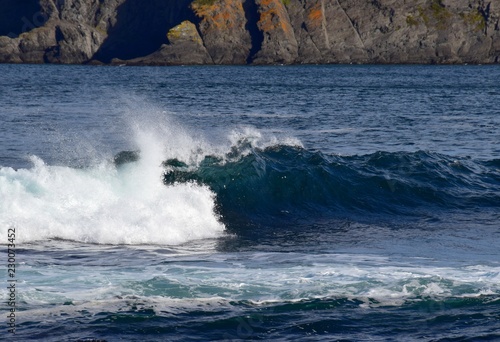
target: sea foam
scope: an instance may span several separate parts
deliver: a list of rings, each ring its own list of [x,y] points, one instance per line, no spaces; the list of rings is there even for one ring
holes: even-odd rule
[[[217,237],[223,234],[225,227],[219,220],[219,216],[215,211],[215,195],[208,187],[192,183],[176,184],[165,186],[162,182],[162,162],[168,153],[166,142],[156,130],[148,131],[148,127],[137,125],[133,127],[136,145],[141,151],[141,157],[139,161],[117,167],[109,161],[100,161],[87,168],[46,165],[43,160],[35,156],[31,156],[32,168],[15,170],[8,167],[0,167],[0,226],[3,236],[7,236],[7,229],[16,228],[16,243],[50,239],[63,239],[88,243],[109,244],[180,244],[190,240]]]
[[[224,161],[230,151],[237,150],[237,155],[245,155],[255,148],[261,149],[270,146],[280,145],[303,146],[297,139],[266,134],[252,127],[237,127],[221,132],[193,131],[178,122],[174,115],[154,106],[139,98],[125,101],[125,112],[115,126],[104,128],[123,131],[124,149],[131,148],[139,152],[139,160],[115,166],[112,156],[104,154],[105,147],[98,146],[99,140],[84,130],[77,136],[68,137],[61,133],[60,148],[70,154],[72,158],[56,155],[63,165],[50,165],[38,156],[30,156],[32,167],[15,170],[9,167],[0,167],[0,230],[5,237],[9,228],[16,228],[16,242],[28,242],[51,239],[61,239],[88,243],[107,244],[181,244],[190,240],[219,237],[225,233],[225,227],[216,211],[216,194],[207,186],[192,182],[186,182],[164,185],[165,161],[171,159],[179,160],[196,169],[206,156],[214,156]],[[90,160],[83,168],[81,164],[73,165],[71,160]],[[73,146],[68,146],[68,141],[78,142]]]

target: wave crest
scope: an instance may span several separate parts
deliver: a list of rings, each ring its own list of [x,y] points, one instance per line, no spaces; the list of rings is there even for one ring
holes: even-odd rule
[[[310,217],[318,214],[340,216],[375,214],[394,215],[419,215],[423,210],[466,208],[482,206],[497,206],[500,201],[500,184],[497,172],[487,163],[476,162],[466,158],[458,159],[435,153],[419,151],[413,153],[401,152],[394,153],[382,152],[361,156],[329,156],[319,152],[310,151],[298,146],[274,145],[262,149],[245,145],[234,145],[224,158],[208,155],[195,167],[180,165],[174,159],[165,164],[164,183],[169,184],[192,182],[207,185],[216,193],[220,210],[224,217],[237,219],[243,216],[252,221],[263,222],[283,217],[290,218]]]

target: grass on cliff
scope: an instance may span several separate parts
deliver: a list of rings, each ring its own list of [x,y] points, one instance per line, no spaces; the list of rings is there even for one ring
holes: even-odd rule
[[[426,26],[430,26],[433,22],[438,29],[442,30],[447,28],[449,20],[452,16],[452,14],[446,7],[441,0],[432,0],[429,7],[425,8],[418,6],[417,8],[419,15],[418,15],[423,21]],[[414,17],[409,16],[406,21],[409,26],[419,26]],[[430,20],[433,19],[433,21]]]
[[[193,3],[197,5],[204,6],[202,5],[206,5],[210,6],[214,4],[217,0],[195,0]]]
[[[210,6],[214,4],[217,0],[194,0],[193,2],[194,4],[202,6],[202,5],[206,5]],[[286,6],[290,5],[291,0],[281,0],[282,3]]]
[[[432,13],[434,17],[438,22],[438,24],[442,24],[445,25],[447,20],[451,17],[451,13],[447,10],[445,6],[442,2],[442,0],[433,0],[431,7]]]
[[[419,24],[418,20],[415,19],[412,15],[408,15],[406,19],[406,22],[408,26],[418,26]]]
[[[473,11],[475,12],[465,13],[460,13],[460,17],[469,25],[473,26],[474,27],[476,31],[484,31],[486,27],[486,21],[483,15],[478,11]]]

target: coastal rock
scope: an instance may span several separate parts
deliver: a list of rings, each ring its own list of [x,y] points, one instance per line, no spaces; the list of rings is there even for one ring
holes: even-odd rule
[[[24,63],[41,63],[46,62],[45,57],[46,52],[54,46],[56,45],[56,39],[54,27],[40,27],[28,32],[22,33],[17,39],[13,39],[13,43],[18,45],[17,53],[19,54],[13,58],[19,58]]]
[[[6,36],[0,36],[0,63],[20,63],[24,62],[20,58],[19,43],[17,39],[10,38]]]
[[[90,1],[72,0],[55,2],[48,0],[41,0],[38,4],[39,11],[32,15],[24,16],[19,19],[18,31],[12,26],[13,30],[6,36],[10,38],[10,42],[2,37],[4,43],[0,45],[0,61],[32,63],[84,63],[90,60],[102,44],[106,36],[106,26],[100,28],[99,20],[106,11],[102,11],[99,0]]]
[[[201,19],[198,26],[205,46],[215,64],[246,64],[251,48],[251,38],[250,33],[247,29],[247,19],[242,0],[218,0],[211,3],[193,1],[192,8],[197,17]]]
[[[63,63],[171,65],[182,64],[281,64],[304,63],[434,63],[445,64],[468,63],[498,63],[500,59],[500,0],[416,0],[412,1],[390,0],[182,0],[174,1],[152,0],[147,2],[140,0],[34,0],[12,1],[0,0],[2,7],[0,14],[0,63]],[[177,31],[183,33],[178,37],[174,37]]]
[[[339,1],[317,0],[319,1],[292,0],[291,5],[288,6],[293,27],[299,42],[299,55],[298,60],[303,63],[348,63],[352,62],[363,63],[369,61],[365,45],[355,25]]]
[[[170,30],[167,35],[169,43],[161,46],[160,50],[143,58],[134,59],[129,61],[128,64],[149,65],[179,65],[188,64],[192,65],[213,64],[212,59],[204,45],[195,25],[189,21],[184,21]]]
[[[168,44],[167,32],[187,19],[194,23],[195,16],[190,7],[192,0],[178,0],[174,1],[156,0],[119,0],[115,3],[104,1],[93,25],[101,24],[101,30],[105,33],[106,37],[99,49],[92,58],[107,63],[116,58],[125,61],[139,59],[150,55],[160,50],[164,44]]]
[[[258,64],[289,64],[295,62],[298,55],[298,46],[286,7],[281,0],[254,0],[258,8],[259,19],[257,23],[257,27],[262,33],[263,37],[260,50],[256,54],[253,59],[253,63]]]
[[[45,57],[46,61],[52,63],[63,63],[67,64],[72,63],[84,63],[91,59],[102,42],[104,38],[96,29],[80,25],[71,25],[59,24],[55,29],[56,44],[51,49],[47,49]]]
[[[493,62],[496,52],[489,49],[493,39],[499,40],[497,24],[493,24],[492,9],[492,2],[489,6],[490,17],[487,21],[482,13],[484,1],[417,0],[410,2],[403,2],[396,0],[381,0],[361,2],[353,2],[345,0],[337,0],[350,20],[364,46],[364,50],[368,53],[368,61],[376,63],[465,63]]]

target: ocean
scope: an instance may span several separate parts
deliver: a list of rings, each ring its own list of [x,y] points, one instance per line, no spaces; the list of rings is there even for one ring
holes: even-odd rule
[[[0,65],[0,234],[2,247],[1,339],[11,341],[203,341],[220,340],[331,341],[500,341],[500,68],[496,66],[342,65],[322,66],[103,67],[51,65]]]

